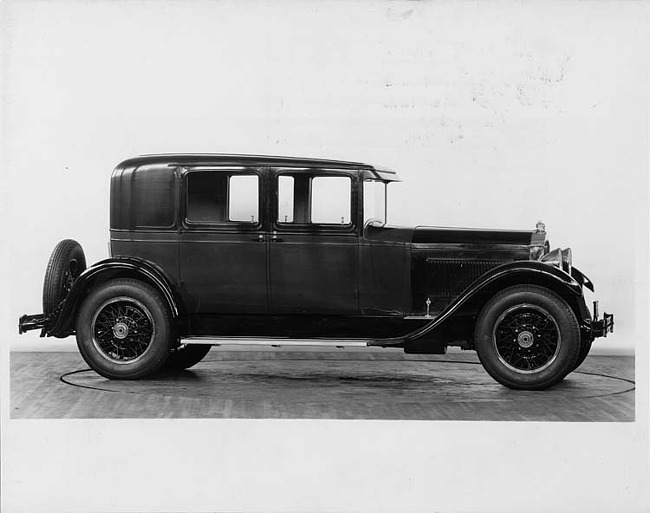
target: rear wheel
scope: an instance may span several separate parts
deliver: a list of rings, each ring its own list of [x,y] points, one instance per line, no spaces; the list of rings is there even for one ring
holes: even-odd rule
[[[52,312],[67,295],[76,279],[86,269],[86,262],[84,253],[82,247],[77,241],[70,239],[65,239],[58,243],[52,253],[45,273],[43,291],[43,311],[46,316]]]
[[[523,285],[509,288],[497,294],[484,307],[479,316],[475,331],[475,345],[481,362],[488,373],[496,380],[509,388],[527,390],[541,390],[556,384],[575,368],[580,348],[580,330],[574,312],[562,298],[548,289],[536,286]]]
[[[167,358],[173,341],[171,319],[167,306],[158,291],[152,287],[139,281],[130,279],[118,279],[101,284],[90,292],[84,301],[78,314],[76,329],[78,346],[83,358],[93,370],[105,377],[115,379],[138,379],[152,374],[161,368]]]

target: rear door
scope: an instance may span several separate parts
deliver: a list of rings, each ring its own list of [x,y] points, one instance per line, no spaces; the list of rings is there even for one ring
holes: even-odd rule
[[[189,168],[184,174],[181,189],[184,193],[182,226],[179,243],[179,256],[182,293],[191,313],[264,313],[268,312],[267,289],[267,243],[265,235],[266,210],[264,188],[263,169],[254,167],[211,167],[207,168]]]
[[[269,238],[269,263],[270,311],[274,313],[338,314],[353,314],[358,312],[359,236],[356,216],[358,199],[357,194],[358,174],[356,170],[293,168],[273,168],[270,174],[270,186],[273,193],[270,211],[272,231]]]

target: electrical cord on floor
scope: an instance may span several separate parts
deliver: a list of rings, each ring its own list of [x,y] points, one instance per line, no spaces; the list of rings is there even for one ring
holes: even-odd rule
[[[591,396],[580,397],[580,399],[590,399],[622,394],[635,390],[635,381],[630,379],[601,373],[575,370],[574,373],[616,380],[626,382],[634,385],[630,388],[620,391]],[[120,390],[113,390],[74,383],[64,379],[69,376],[87,372],[92,372],[92,369],[88,368],[73,371],[60,376],[59,380],[65,384],[75,387],[108,392],[121,393],[133,393],[137,394],[140,393],[136,391]],[[458,360],[424,359],[418,360],[402,360],[409,361],[433,363],[454,363],[474,365],[481,365],[481,362]],[[376,359],[347,359],[340,361],[351,362],[383,362],[392,360]],[[213,363],[220,362],[243,361],[241,360],[231,360],[207,359],[203,361]],[[307,359],[301,358],[284,358],[280,361],[304,361]]]
[[[88,368],[86,369],[82,369],[66,373],[60,376],[59,380],[65,384],[75,387],[108,392],[124,392],[124,391],[105,389],[103,388],[77,384],[66,380],[65,378],[72,375],[88,372],[92,372],[92,369]]]

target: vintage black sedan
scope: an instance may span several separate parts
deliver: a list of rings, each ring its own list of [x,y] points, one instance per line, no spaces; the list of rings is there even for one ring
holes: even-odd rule
[[[59,242],[50,258],[45,277],[42,314],[21,316],[19,332],[41,328],[41,336],[66,337],[75,334],[82,357],[97,373],[112,379],[138,379],[166,369],[185,369],[199,362],[214,344],[267,345],[373,346],[399,348],[408,353],[444,354],[449,345],[476,351],[486,371],[498,382],[510,388],[536,390],[556,385],[583,362],[594,340],[613,331],[613,315],[599,317],[597,301],[592,314],[586,304],[582,288],[594,289],[592,282],[572,264],[571,250],[550,249],[543,222],[530,231],[460,229],[422,226],[410,228],[387,225],[387,185],[400,179],[394,171],[356,162],[288,157],[214,154],[169,154],[136,157],[120,163],[112,173],[110,207],[110,258],[87,268],[82,247],[71,238]]]

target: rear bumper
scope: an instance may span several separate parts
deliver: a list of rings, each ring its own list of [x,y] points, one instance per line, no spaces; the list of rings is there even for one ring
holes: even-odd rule
[[[19,334],[22,334],[28,331],[38,329],[42,329],[41,336],[45,336],[45,330],[47,318],[44,314],[39,314],[29,315],[25,314],[19,318]]]

